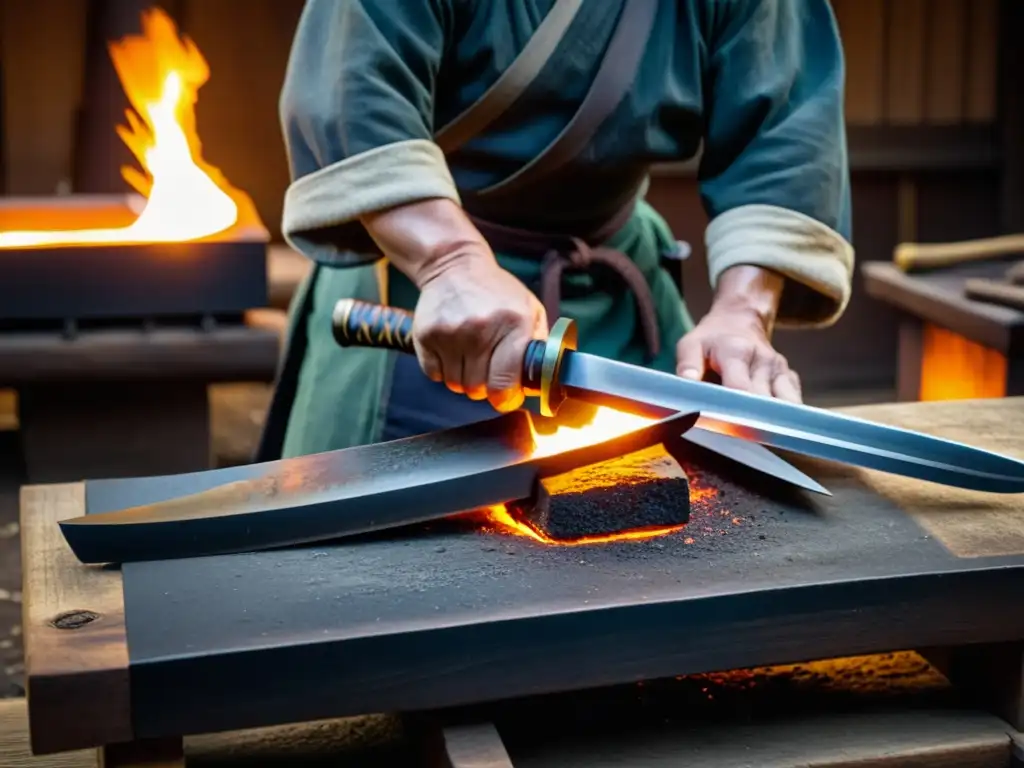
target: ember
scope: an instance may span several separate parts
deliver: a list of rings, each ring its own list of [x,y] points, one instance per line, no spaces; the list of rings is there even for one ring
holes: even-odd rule
[[[250,197],[230,184],[220,171],[203,160],[196,125],[195,107],[198,89],[209,79],[209,68],[202,54],[188,38],[180,38],[173,21],[161,9],[152,9],[142,15],[142,33],[110,44],[110,55],[132,108],[126,112],[127,126],[118,127],[118,133],[140,163],[142,171],[129,167],[121,169],[124,180],[147,200],[136,218],[130,225],[72,230],[56,221],[46,229],[0,232],[0,248],[43,248],[57,245],[76,246],[118,243],[167,243],[211,239],[235,228],[260,228],[259,219]]]
[[[546,524],[525,505],[501,506],[483,512],[483,527],[496,532],[527,537],[545,545],[576,546],[651,539],[681,532],[697,522],[699,535],[721,528],[721,521],[707,522],[714,516],[739,523],[727,510],[711,509],[719,493],[714,487],[703,482],[703,476],[679,464],[659,446],[610,461],[597,464],[545,480],[544,488],[553,503],[561,502],[560,511],[567,516],[556,525]],[[538,452],[545,456],[568,447],[582,447],[593,443],[598,439],[621,435],[654,421],[608,408],[595,408],[589,423],[553,426],[540,421],[534,432]],[[672,499],[672,493],[686,493],[688,485],[688,504]],[[642,504],[624,502],[627,497],[644,499]],[[685,520],[695,513],[699,513],[699,521]],[[594,505],[600,508],[601,515],[594,514]],[[633,491],[624,494],[621,490],[628,487]],[[694,542],[691,534],[685,543]],[[666,519],[683,522],[666,523]]]

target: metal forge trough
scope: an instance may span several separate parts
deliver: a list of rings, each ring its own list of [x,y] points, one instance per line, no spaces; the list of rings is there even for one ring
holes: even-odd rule
[[[50,198],[9,198],[0,203],[0,323],[21,328],[40,323],[240,315],[247,310],[267,306],[266,247],[268,236],[251,199],[202,158],[195,113],[196,94],[210,74],[204,57],[187,38],[180,38],[171,18],[156,8],[142,15],[142,32],[111,43],[110,54],[131,106],[117,132],[138,161],[138,167],[122,167],[122,176],[135,194],[126,197],[78,195]]]

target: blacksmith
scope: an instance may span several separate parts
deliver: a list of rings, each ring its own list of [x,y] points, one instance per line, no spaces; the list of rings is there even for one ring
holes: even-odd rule
[[[843,115],[844,63],[836,25],[828,0],[308,0],[297,29],[281,99],[283,127],[293,180],[285,199],[283,229],[288,242],[316,263],[293,304],[289,340],[259,458],[307,454],[404,436],[491,416],[523,405],[518,369],[525,347],[561,315],[577,320],[582,350],[699,379],[712,370],[728,386],[795,401],[801,398],[799,378],[770,343],[774,327],[817,329],[834,323],[844,310],[851,291],[850,199]],[[695,325],[663,260],[679,247],[663,219],[644,201],[650,164],[687,160],[700,152],[700,190],[709,220],[705,244],[714,297],[712,309]],[[330,336],[330,311],[345,296],[414,309],[417,358],[374,350],[339,348]]]

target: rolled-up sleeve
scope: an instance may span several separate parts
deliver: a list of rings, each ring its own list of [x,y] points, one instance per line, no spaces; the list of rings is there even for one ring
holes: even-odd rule
[[[776,271],[786,278],[777,321],[780,326],[819,327],[833,324],[842,314],[850,298],[854,257],[852,246],[849,177],[843,107],[844,61],[837,27],[828,0],[725,0],[710,5],[706,29],[705,135],[700,177],[702,199],[710,219],[706,235],[709,271],[713,286],[724,271],[736,265],[755,265]]]
[[[358,219],[368,213],[423,199],[446,198],[459,202],[458,194],[441,150],[433,141],[433,97],[450,16],[447,0],[307,0],[295,35],[280,100],[281,121],[292,181],[285,195],[282,228],[286,240],[299,251],[321,263],[344,265],[360,263],[373,256],[350,251],[352,241],[365,236]]]

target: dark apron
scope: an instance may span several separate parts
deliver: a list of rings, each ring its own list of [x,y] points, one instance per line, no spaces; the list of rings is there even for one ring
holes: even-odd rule
[[[570,235],[536,232],[494,224],[506,202],[560,169],[577,157],[629,90],[635,78],[651,30],[658,3],[653,0],[626,0],[610,41],[588,93],[567,127],[542,153],[503,181],[480,191],[462,193],[463,206],[496,254],[505,252],[540,260],[540,285],[530,287],[539,295],[551,320],[559,316],[565,275],[574,271],[588,272],[596,268],[614,273],[629,288],[643,340],[645,364],[664,355],[664,345],[648,278],[626,254],[605,245],[631,218],[647,171],[639,168],[635,185],[615,203],[616,212],[586,233]],[[494,417],[495,412],[488,403],[471,401],[424,377],[414,356],[397,356],[387,385],[389,390],[379,434],[383,441]],[[447,154],[481,132],[519,97],[560,42],[581,0],[559,0],[517,59],[481,100],[437,133],[436,141]],[[309,341],[305,322],[311,311],[317,268],[303,283],[292,302],[287,339],[256,461],[280,459]],[[390,303],[411,308],[415,305],[410,282],[387,264]]]

